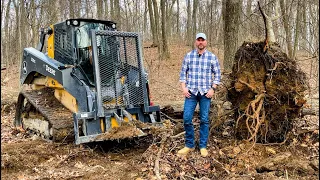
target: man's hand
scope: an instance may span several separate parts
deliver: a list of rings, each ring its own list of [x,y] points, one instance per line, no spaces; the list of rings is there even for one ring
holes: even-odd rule
[[[208,98],[212,98],[214,93],[214,91],[211,87],[205,96]]]
[[[183,90],[183,95],[188,98],[192,97],[191,96],[191,93],[190,95],[189,91],[187,87],[184,87]]]

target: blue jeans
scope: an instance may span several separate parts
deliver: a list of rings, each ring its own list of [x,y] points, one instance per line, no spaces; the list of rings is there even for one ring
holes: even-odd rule
[[[195,109],[198,102],[199,102],[200,114],[200,137],[199,148],[205,148],[207,147],[207,143],[209,132],[209,114],[211,98],[207,98],[205,95],[201,95],[199,92],[197,95],[191,94],[191,98],[185,98],[184,109],[183,119],[184,119],[185,139],[185,143],[186,147],[193,148],[195,147],[194,138],[194,127],[192,121]]]

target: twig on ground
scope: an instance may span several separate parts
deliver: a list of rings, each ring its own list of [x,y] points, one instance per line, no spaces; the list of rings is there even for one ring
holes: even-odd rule
[[[223,169],[229,174],[231,173],[223,166],[223,164],[214,158],[212,158],[213,160],[219,164],[222,168]]]
[[[54,167],[57,167],[65,161],[66,161],[70,158],[75,156],[79,153],[84,152],[89,152],[89,150],[80,150],[82,151],[72,152],[74,153],[69,153],[68,156],[67,156],[58,162],[56,166]]]
[[[159,163],[162,151],[164,147],[166,141],[168,137],[169,136],[164,136],[162,140],[161,139],[161,144],[159,150],[157,154],[157,159],[156,157],[154,171],[156,176],[158,180],[161,180],[159,165]]]
[[[174,138],[172,139],[177,138],[185,134],[185,131],[182,132],[176,135],[172,136],[170,136],[170,138]]]
[[[160,112],[160,114],[164,116],[170,120],[176,123],[179,123],[179,121],[172,118],[165,114],[166,113]]]
[[[199,179],[188,175],[184,175],[185,177],[190,178],[195,180],[199,180]]]

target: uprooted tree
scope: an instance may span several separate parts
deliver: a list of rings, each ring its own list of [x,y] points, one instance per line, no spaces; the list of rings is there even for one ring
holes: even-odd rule
[[[264,41],[256,43],[248,42],[244,42],[237,52],[234,59],[232,72],[230,76],[232,82],[228,92],[228,98],[235,110],[234,114],[236,122],[236,136],[240,138],[255,142],[269,143],[274,142],[282,142],[286,140],[288,132],[292,129],[293,120],[300,115],[301,107],[305,104],[304,93],[307,90],[306,77],[305,73],[298,69],[296,62],[292,59],[288,58],[287,54],[283,52],[276,42],[270,41],[270,37],[267,36],[271,34],[272,28],[268,27],[268,20],[259,5],[260,11],[264,19],[266,30],[266,37]]]

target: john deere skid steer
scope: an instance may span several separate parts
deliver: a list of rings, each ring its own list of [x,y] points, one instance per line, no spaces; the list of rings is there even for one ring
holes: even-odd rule
[[[154,106],[150,104],[147,74],[144,70],[140,34],[132,32],[121,32],[116,30],[116,22],[88,19],[69,19],[64,22],[58,23],[41,30],[38,48],[24,48],[21,66],[20,82],[22,86],[18,99],[14,126],[32,131],[50,140],[59,141],[72,138],[76,144],[112,139],[127,138],[146,135],[141,125],[160,123],[160,106]],[[44,54],[42,50],[46,40],[47,42],[47,50]]]

